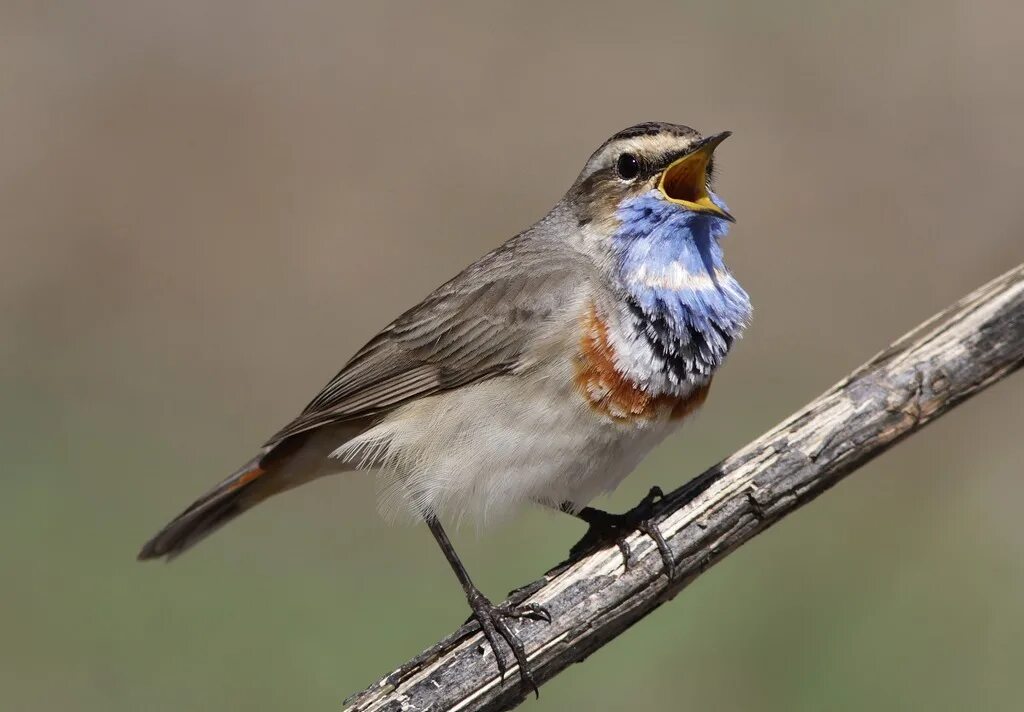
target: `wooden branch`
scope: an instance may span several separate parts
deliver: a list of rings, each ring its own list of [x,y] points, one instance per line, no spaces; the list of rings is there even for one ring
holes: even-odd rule
[[[521,621],[517,627],[539,684],[604,645],[671,598],[716,562],[902,439],[1024,364],[1024,268],[1023,264],[986,285],[911,332],[800,411],[746,447],[666,497],[659,506],[660,527],[677,561],[677,577],[670,582],[662,573],[662,563],[650,537],[636,532],[628,539],[636,560],[626,571],[619,550],[613,546],[560,565],[527,589],[536,589],[529,600],[545,605],[552,614],[553,622]],[[503,681],[475,625],[467,625],[368,689],[345,700],[350,711],[503,710],[516,706],[525,697],[515,666]]]

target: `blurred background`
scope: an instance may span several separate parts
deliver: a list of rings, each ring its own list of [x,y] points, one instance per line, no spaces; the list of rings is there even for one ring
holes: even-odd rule
[[[655,484],[673,488],[761,433],[932,313],[1024,259],[1021,8],[1018,2],[930,2],[482,3],[18,2],[0,2],[0,418],[0,707],[6,710],[328,710],[454,628],[467,615],[462,594],[425,528],[386,526],[375,513],[373,481],[362,475],[322,481],[261,506],[171,566],[134,562],[142,541],[289,420],[375,330],[475,258],[542,216],[570,184],[592,150],[614,131],[641,120],[665,120],[736,133],[718,152],[719,188],[740,220],[726,243],[728,262],[755,300],[755,323],[733,354],[703,412],[668,442],[603,507],[624,510]],[[1020,529],[1023,377],[1016,376],[969,402],[726,560],[658,613],[545,687],[531,709],[898,710],[1021,709],[1024,636],[1024,537]],[[481,586],[496,597],[544,572],[583,531],[569,519],[533,511],[486,535],[463,527],[455,543]]]

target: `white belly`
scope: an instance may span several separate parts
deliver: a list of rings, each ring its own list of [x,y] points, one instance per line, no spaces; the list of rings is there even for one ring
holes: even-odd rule
[[[390,516],[436,514],[459,518],[471,517],[482,523],[500,519],[524,503],[535,502],[556,506],[567,501],[580,508],[598,494],[614,489],[677,423],[664,418],[629,423],[617,422],[595,412],[574,388],[570,366],[559,369],[547,367],[526,375],[501,377],[407,404],[387,416],[382,422],[333,453],[357,468],[379,468],[382,474],[381,510]]]

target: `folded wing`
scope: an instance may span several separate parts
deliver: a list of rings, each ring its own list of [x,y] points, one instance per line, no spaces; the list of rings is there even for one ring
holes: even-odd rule
[[[531,346],[557,312],[564,310],[591,268],[582,257],[564,246],[539,243],[522,237],[512,240],[482,258],[390,324],[361,349],[292,422],[273,437],[267,445],[326,424],[376,416],[412,400],[517,370],[528,359]]]

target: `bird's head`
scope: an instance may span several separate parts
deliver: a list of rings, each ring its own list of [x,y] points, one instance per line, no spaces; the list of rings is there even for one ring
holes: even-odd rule
[[[720,364],[734,339],[738,337],[752,314],[748,296],[726,267],[720,242],[734,218],[712,188],[713,152],[730,134],[725,132],[705,137],[687,126],[646,122],[615,134],[594,153],[564,200],[579,225],[580,248],[597,257],[600,265],[610,268],[613,279],[638,314],[667,330],[669,346],[663,347],[687,359],[688,372],[708,375]]]
[[[666,215],[699,216],[705,220],[735,222],[724,203],[711,189],[714,170],[713,154],[718,145],[729,136],[729,131],[705,137],[693,129],[680,125],[652,122],[637,125],[619,132],[606,141],[591,157],[566,197],[581,225],[588,225],[600,234],[611,236],[620,227],[625,209],[642,201]]]

